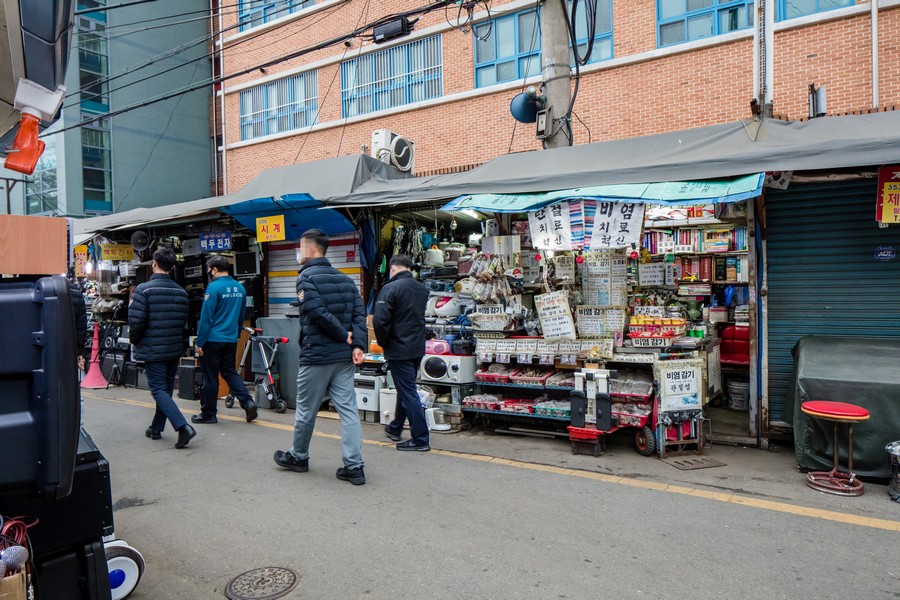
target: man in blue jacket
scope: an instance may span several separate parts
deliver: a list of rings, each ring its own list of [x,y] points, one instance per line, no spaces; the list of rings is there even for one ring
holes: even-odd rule
[[[214,256],[206,262],[210,281],[205,294],[195,346],[196,352],[199,356],[203,379],[201,394],[201,414],[192,416],[192,423],[205,424],[217,423],[217,407],[220,372],[232,395],[237,398],[245,412],[247,423],[257,418],[258,410],[241,377],[235,370],[236,349],[246,310],[246,292],[241,283],[231,277],[231,265],[224,256]]]
[[[309,447],[318,411],[324,398],[328,396],[341,417],[343,467],[337,470],[336,478],[357,485],[365,484],[364,465],[361,455],[362,436],[354,388],[355,365],[363,363],[367,336],[366,317],[359,291],[351,279],[333,267],[325,256],[329,242],[328,235],[318,230],[309,230],[300,238],[301,266],[297,284],[297,293],[300,304],[300,356],[297,382],[298,390],[293,445],[288,451],[275,451],[274,460],[279,466],[297,472],[308,472]]]
[[[153,254],[152,273],[150,280],[137,286],[132,296],[128,317],[129,321],[130,340],[134,346],[134,358],[145,362],[145,370],[149,386],[157,407],[153,420],[145,435],[154,440],[160,440],[167,418],[178,433],[176,448],[184,448],[196,434],[195,430],[189,425],[173,399],[174,383],[179,358],[183,355],[185,347],[184,341],[185,327],[189,310],[188,294],[169,275],[177,260],[174,251],[168,248],[160,248]]]

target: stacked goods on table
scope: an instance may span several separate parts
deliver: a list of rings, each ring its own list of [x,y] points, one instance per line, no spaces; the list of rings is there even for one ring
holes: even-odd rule
[[[669,346],[677,338],[685,333],[687,329],[687,321],[682,318],[655,317],[644,315],[632,315],[628,327],[628,335],[634,347],[658,347]]]

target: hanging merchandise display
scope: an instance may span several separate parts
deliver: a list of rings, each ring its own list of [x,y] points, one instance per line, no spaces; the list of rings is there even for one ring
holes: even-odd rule
[[[454,286],[472,299],[470,318],[476,339],[476,389],[463,399],[463,412],[483,421],[532,419],[535,426],[552,428],[566,425],[573,452],[602,453],[607,435],[622,428],[633,430],[636,449],[643,454],[702,453],[710,400],[724,405],[721,356],[726,338],[750,325],[748,209],[745,204],[656,206],[624,200],[595,197],[559,198],[524,214],[512,214],[497,228],[484,226],[483,233],[512,232],[512,236],[486,235],[467,275]],[[748,371],[733,373],[747,382]],[[729,389],[747,384],[735,379]],[[518,270],[522,278],[509,276]]]

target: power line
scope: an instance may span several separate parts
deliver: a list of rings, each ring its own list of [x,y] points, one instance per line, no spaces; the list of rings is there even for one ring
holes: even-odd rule
[[[149,164],[156,149],[160,142],[166,135],[181,101],[182,101],[185,95],[179,96],[171,111],[165,127],[157,138],[152,147],[144,164],[135,176],[127,193],[119,201],[119,207],[121,207],[134,188],[139,178],[143,173]],[[197,63],[191,78],[192,79],[196,76],[200,63]],[[113,212],[117,211],[114,204]]]
[[[116,74],[101,80],[93,85],[103,85],[137,71],[173,57],[213,38],[219,34],[218,32],[187,42],[178,47],[150,58],[144,62],[130,67]],[[201,56],[184,62],[139,80],[125,84],[111,90],[107,90],[107,94],[119,91],[127,87],[170,72],[190,64],[194,62],[213,58],[219,50],[215,49]],[[343,3],[340,3],[332,7],[319,18],[301,29],[275,41],[277,43],[302,32],[335,13]],[[263,30],[234,43],[231,48],[252,41],[265,34],[272,33],[273,29]],[[80,105],[90,99],[83,99],[76,103],[67,105],[66,108]],[[67,98],[83,92],[80,88],[66,95]],[[225,32],[237,28],[240,24],[221,30]],[[233,57],[242,53],[232,53]],[[279,28],[287,24],[283,22]]]
[[[213,51],[197,58],[185,62],[163,70],[143,78],[121,85],[106,92],[107,95],[124,89],[175,70],[190,64],[214,57],[217,51]],[[273,41],[273,44],[277,44],[306,30],[314,26],[328,17],[336,13],[340,5],[336,5],[323,14],[318,18],[297,31],[291,33],[278,39]],[[256,33],[254,36],[236,42],[231,48],[243,43],[249,42],[270,31]],[[85,98],[76,103],[68,104],[65,108],[80,105],[90,100],[90,98]],[[244,52],[236,52],[230,53],[233,57],[253,50],[251,49]],[[123,76],[128,73],[121,73],[112,78],[117,78]],[[101,81],[101,85],[111,80],[109,78],[105,81]],[[81,90],[72,93],[81,93]],[[132,72],[138,71],[135,68]]]
[[[109,11],[114,9],[127,7],[157,1],[155,0],[132,0],[134,1],[119,4],[92,8],[79,9],[74,12],[75,16],[84,14]]]
[[[291,53],[234,73],[214,78],[200,84],[190,86],[142,101],[105,114],[90,118],[60,129],[55,132],[58,133],[81,127],[100,120],[113,117],[181,95],[220,83],[269,67],[312,53],[360,36],[374,27],[400,18],[426,14],[450,4],[456,0],[439,0],[425,7],[383,17],[351,32],[325,41],[310,47]]]
[[[349,114],[345,116],[343,125],[341,129],[341,133],[336,156],[340,156],[347,123],[349,116]],[[355,67],[356,71],[355,82],[359,83],[359,75],[360,59],[364,44],[360,43],[359,49],[357,54]],[[366,4],[357,22],[357,28],[362,21],[362,20],[368,16],[371,0],[366,0]],[[335,71],[335,77],[340,70],[340,62]],[[308,133],[304,140],[305,141],[308,137]],[[327,92],[326,97],[323,102],[327,99]],[[344,54],[346,55],[346,49]],[[296,163],[296,158],[294,162]]]

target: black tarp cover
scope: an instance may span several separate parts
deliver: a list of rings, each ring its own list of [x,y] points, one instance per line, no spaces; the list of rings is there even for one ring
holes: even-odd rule
[[[793,349],[794,362],[793,383],[786,405],[785,417],[793,419],[796,459],[801,468],[816,470],[830,470],[833,463],[833,449],[834,427],[832,423],[809,417],[800,410],[801,403],[810,400],[826,400],[846,402],[865,407],[870,413],[870,420],[854,425],[854,470],[860,477],[885,478],[890,477],[890,461],[884,447],[888,443],[900,439],[900,339],[893,338],[828,336],[807,336],[800,339]],[[840,453],[842,470],[847,470],[847,428],[841,425]]]

